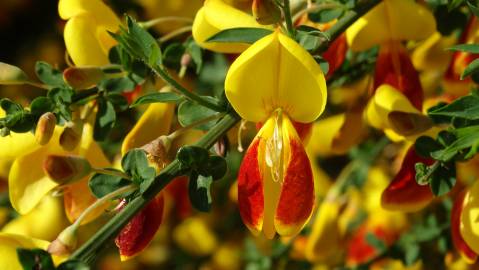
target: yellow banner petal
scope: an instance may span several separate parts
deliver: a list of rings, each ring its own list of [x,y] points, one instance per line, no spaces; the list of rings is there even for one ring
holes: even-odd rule
[[[256,122],[265,121],[277,108],[281,108],[294,121],[305,123],[314,121],[323,111],[326,103],[326,85],[324,76],[319,66],[308,52],[293,40],[281,33],[276,32],[259,40],[239,56],[230,68],[226,77],[225,87],[226,95],[234,108],[245,120]]]
[[[23,268],[18,260],[16,249],[19,248],[26,248],[31,249],[36,248],[45,249],[48,247],[49,243],[46,241],[30,238],[24,236],[6,233],[0,233],[0,264],[3,270],[22,270]]]

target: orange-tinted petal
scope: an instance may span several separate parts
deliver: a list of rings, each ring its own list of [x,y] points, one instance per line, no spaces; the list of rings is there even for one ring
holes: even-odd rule
[[[264,206],[263,186],[258,157],[258,152],[260,143],[260,139],[258,136],[250,145],[243,159],[238,175],[238,200],[239,210],[243,221],[248,228],[256,235],[260,232],[263,224]]]
[[[401,168],[390,184],[384,191],[381,197],[381,203],[384,208],[391,210],[398,210],[408,212],[418,211],[427,205],[434,197],[428,185],[422,186],[418,184],[415,179],[415,164],[421,162],[427,165],[431,165],[434,160],[422,158],[418,155],[412,146],[408,151],[402,163]]]
[[[333,41],[327,51],[322,55],[324,59],[328,62],[329,66],[329,69],[326,78],[329,79],[333,74],[343,63],[345,59],[346,53],[348,48],[346,40],[346,35],[342,33],[337,39]]]
[[[275,225],[277,233],[283,236],[294,236],[300,231],[311,216],[314,204],[314,184],[311,166],[310,162],[303,145],[301,141],[296,133],[294,128],[290,127],[285,142],[289,142],[289,157],[280,195],[275,217]],[[284,121],[282,125],[291,125],[289,121]]]
[[[346,266],[352,266],[368,262],[369,261],[379,254],[379,252],[372,244],[368,242],[367,237],[368,234],[373,234],[376,238],[384,243],[384,244],[389,245],[395,240],[396,236],[396,232],[389,231],[385,228],[378,226],[371,227],[367,224],[363,224],[354,234],[348,244],[347,250],[346,261]]]
[[[463,190],[455,199],[451,213],[451,236],[454,246],[459,252],[464,259],[469,263],[473,263],[477,260],[477,255],[469,246],[464,240],[460,232],[461,220],[461,216],[463,209],[465,195],[467,191]]]
[[[159,194],[142,210],[125,226],[115,240],[115,242],[119,249],[121,260],[123,261],[131,258],[147,247],[147,246],[153,238],[161,223],[163,216],[164,200],[162,194]]]
[[[418,73],[415,69],[405,48],[399,42],[391,42],[381,46],[381,48],[376,62],[374,82],[374,89],[375,89],[384,84],[388,84],[394,87],[404,94],[415,107],[420,111],[421,111],[423,100],[423,92]]]

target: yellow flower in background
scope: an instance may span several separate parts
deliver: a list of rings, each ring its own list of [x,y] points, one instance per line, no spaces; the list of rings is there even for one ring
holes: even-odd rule
[[[225,88],[226,95],[231,104],[241,117],[249,121],[264,123],[245,154],[238,176],[238,200],[241,216],[247,227],[257,236],[262,230],[266,238],[273,238],[277,232],[283,236],[294,236],[300,231],[311,215],[314,203],[314,186],[311,165],[301,140],[292,122],[308,123],[313,121],[323,112],[326,101],[326,86],[324,76],[320,68],[311,55],[292,39],[277,31],[257,41],[237,58],[230,68],[226,77]]]
[[[251,14],[252,1],[248,0],[206,0],[202,8],[197,13],[194,22],[192,31],[193,37],[198,44],[202,47],[216,52],[227,53],[240,53],[250,46],[250,44],[238,43],[228,43],[206,42],[207,39],[220,32],[227,29],[243,27],[266,28],[269,27],[259,24]]]
[[[391,40],[420,40],[428,38],[436,29],[436,23],[433,15],[428,9],[412,0],[384,0],[371,10],[359,19],[347,29],[346,34],[347,40],[350,47],[353,51],[363,51],[377,45],[383,44]]]
[[[192,217],[187,219],[186,219],[176,226],[173,232],[173,239],[178,246],[189,254],[198,257],[210,255],[214,252],[218,245],[218,240],[216,236],[208,224],[206,224],[205,220],[199,217]]]
[[[419,44],[414,50],[411,56],[412,61],[416,69],[420,71],[433,70],[437,72],[444,72],[447,68],[447,66],[451,60],[452,52],[447,50],[446,49],[454,45],[456,38],[453,36],[443,36],[438,32],[436,32],[428,38]]]
[[[108,52],[117,42],[109,35],[108,31],[115,32],[119,29],[121,22],[110,8],[104,4],[102,0],[60,0],[58,4],[58,11],[61,18],[67,21],[64,31],[64,37],[66,48],[75,65],[80,66],[94,65],[97,66],[107,65],[109,63],[108,56]]]

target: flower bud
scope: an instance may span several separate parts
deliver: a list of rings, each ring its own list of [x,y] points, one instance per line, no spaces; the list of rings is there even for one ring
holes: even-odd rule
[[[281,19],[281,11],[279,7],[275,4],[273,0],[253,0],[252,9],[253,15],[258,23],[261,24],[265,25],[274,24],[280,21]]]
[[[81,157],[75,156],[70,156],[48,155],[44,161],[43,166],[44,171],[48,176],[52,180],[60,185],[74,182],[88,175],[91,171],[91,166],[89,162],[85,159]]]
[[[71,151],[75,149],[79,143],[80,141],[83,128],[83,122],[79,121],[75,121],[71,126],[66,127],[60,136],[59,142],[62,148],[67,151]]]
[[[43,145],[47,144],[50,140],[53,135],[57,120],[56,116],[52,113],[50,112],[46,112],[48,113],[45,113],[40,117],[36,127],[35,133],[35,137],[38,144]]]
[[[70,255],[75,248],[77,244],[77,238],[76,233],[77,227],[73,225],[68,227],[60,233],[58,237],[52,242],[49,245],[47,250],[50,254],[58,256],[66,256]]]
[[[19,68],[15,66],[0,62],[0,84],[7,85],[23,84],[27,82],[28,78],[26,74]]]
[[[104,78],[104,74],[100,67],[94,67],[87,66],[83,67],[70,67],[65,70],[63,74],[64,79],[69,85],[75,89],[88,89],[95,86],[97,84]]]
[[[169,150],[171,146],[171,139],[166,136],[160,136],[160,137],[149,143],[141,147],[141,149],[145,150],[147,154],[147,157],[151,166],[153,166],[158,173],[163,168],[169,163],[168,154]]]

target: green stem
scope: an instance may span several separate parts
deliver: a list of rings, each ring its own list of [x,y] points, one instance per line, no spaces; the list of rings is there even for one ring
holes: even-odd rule
[[[286,22],[286,27],[291,38],[294,38],[295,34],[295,30],[293,24],[291,13],[290,5],[290,1],[288,0],[283,0],[283,9],[285,24]]]
[[[188,23],[190,24],[194,21],[190,18],[173,16],[169,16],[167,17],[161,17],[144,22],[139,23],[143,28],[147,29],[155,25],[163,23],[179,22]]]
[[[131,180],[130,176],[120,171],[104,169],[102,168],[92,168],[92,171],[96,173],[103,174],[120,177],[124,179]]]
[[[188,99],[192,101],[196,102],[201,105],[209,108],[215,111],[222,112],[225,110],[224,107],[219,104],[219,102],[213,102],[188,90],[182,86],[175,80],[164,70],[158,66],[154,66],[156,67],[151,67],[154,72],[162,79],[176,90],[186,97]]]
[[[92,264],[99,252],[105,248],[106,244],[111,242],[118,234],[123,227],[150,201],[169,183],[175,178],[183,173],[180,168],[180,162],[176,159],[162,170],[149,187],[141,194],[126,205],[121,212],[116,215],[85,243],[73,253],[70,259],[80,260],[88,264]],[[233,126],[240,121],[240,117],[235,112],[230,112],[204,136],[195,145],[208,149]]]

